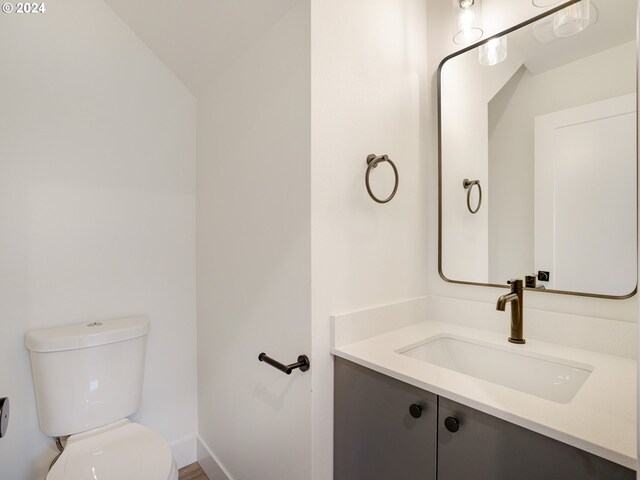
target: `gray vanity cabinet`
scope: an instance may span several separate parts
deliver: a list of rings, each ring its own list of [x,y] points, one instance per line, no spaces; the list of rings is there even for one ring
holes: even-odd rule
[[[438,442],[438,480],[569,480],[635,480],[635,472],[619,465],[511,423],[440,397],[439,401]]]
[[[335,358],[334,437],[334,480],[434,480],[436,476],[437,396],[425,391],[340,358]]]
[[[635,472],[622,466],[545,436],[399,381],[338,357],[335,357],[334,426],[334,480],[629,480],[635,480]]]

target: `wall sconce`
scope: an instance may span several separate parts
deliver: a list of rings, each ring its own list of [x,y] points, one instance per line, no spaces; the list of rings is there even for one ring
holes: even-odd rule
[[[590,0],[582,0],[557,12],[553,16],[553,32],[558,37],[565,37],[577,34],[587,28],[590,24]]]
[[[467,45],[479,40],[483,36],[482,23],[482,0],[451,0],[453,12],[454,32],[453,42],[459,45]]]
[[[504,61],[507,57],[507,36],[501,36],[503,37],[494,38],[479,47],[479,64],[486,66],[494,66]]]

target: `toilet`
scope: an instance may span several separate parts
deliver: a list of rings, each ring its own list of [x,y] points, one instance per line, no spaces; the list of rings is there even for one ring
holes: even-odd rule
[[[141,316],[99,322],[29,331],[24,339],[30,355],[40,430],[50,437],[68,437],[64,450],[46,476],[46,480],[178,480],[178,470],[168,443],[160,434],[127,418],[138,410],[141,402],[147,336],[149,331],[149,319]]]

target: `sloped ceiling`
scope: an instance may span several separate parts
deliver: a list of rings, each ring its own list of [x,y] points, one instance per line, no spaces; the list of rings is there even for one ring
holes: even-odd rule
[[[531,73],[537,74],[557,67],[635,39],[636,35],[636,0],[591,0],[592,8],[591,16],[598,19],[590,27],[576,35],[545,43],[537,41],[531,33],[532,29],[525,29],[510,36],[513,40],[513,47],[525,60],[525,64]],[[552,17],[548,17],[533,27],[549,30],[549,37],[552,38]]]
[[[296,0],[112,0],[104,0],[181,80],[196,96],[239,55],[262,35],[295,4]]]

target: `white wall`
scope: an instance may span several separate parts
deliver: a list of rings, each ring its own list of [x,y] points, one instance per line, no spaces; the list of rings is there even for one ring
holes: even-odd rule
[[[516,129],[512,123],[514,115],[520,120],[519,110],[510,108],[512,96],[519,91],[520,80],[529,73],[524,65],[489,103],[489,175],[492,180],[491,189],[492,197],[495,201],[489,213],[489,283],[502,283],[511,278],[523,278],[534,273],[534,189],[533,131],[533,119],[523,116]]]
[[[4,15],[0,16],[0,233],[0,396],[10,396],[12,408],[7,436],[0,440],[0,478],[16,480],[42,480],[54,455],[53,442],[39,432],[29,361],[22,341],[26,330],[143,313],[151,318],[143,402],[136,419],[161,433],[169,442],[179,442],[176,446],[182,461],[195,457],[195,441],[180,442],[196,433],[195,282],[195,99],[101,0],[59,0],[47,4],[48,10],[44,15]]]
[[[452,35],[449,21],[450,9],[449,3],[438,0],[427,0],[428,24],[428,76],[429,80],[426,128],[427,147],[425,173],[423,180],[428,193],[427,203],[426,228],[428,234],[426,242],[427,260],[428,292],[432,294],[494,302],[505,290],[495,288],[459,285],[443,282],[437,272],[438,254],[437,147],[437,102],[435,76],[438,65],[443,58],[455,50],[455,46],[451,40]],[[605,300],[532,292],[524,296],[526,306],[546,310],[565,312],[608,318],[624,321],[636,321],[637,313],[637,297],[626,300]],[[484,4],[485,34],[489,36],[540,13],[542,10],[532,6],[530,2],[514,2],[507,0],[486,0]],[[505,329],[508,320],[505,316]]]
[[[490,246],[489,257],[491,280],[503,282],[510,277],[528,275],[541,268],[534,263],[534,120],[536,116],[635,92],[636,82],[635,42],[629,42],[557,68],[535,75],[523,68],[501,92],[493,98],[489,106],[490,126],[490,168],[492,203],[490,215]],[[520,214],[515,218],[512,214],[514,209]]]
[[[313,480],[332,479],[333,364],[329,351],[331,314],[379,305],[424,294],[427,289],[427,235],[425,218],[427,166],[424,153],[427,146],[425,132],[425,96],[428,92],[425,74],[426,46],[426,4],[421,0],[314,0],[312,4],[312,219],[313,388],[312,409],[313,439]],[[398,194],[389,204],[376,204],[367,194],[364,183],[367,156],[371,153],[388,154],[398,167],[400,178]],[[372,174],[376,179],[391,174],[386,166],[381,164]]]
[[[637,415],[636,427],[637,441],[637,456],[640,460],[640,415]],[[640,412],[640,369],[637,369],[637,396],[636,394],[637,402],[637,406],[636,413]],[[636,63],[640,65],[640,44],[638,39],[636,39]],[[640,26],[640,7],[636,12],[636,25]],[[638,253],[637,257],[638,261],[638,272],[640,272],[640,241],[638,247]],[[634,320],[640,324],[640,311],[636,313]],[[640,122],[637,123],[637,134],[640,139]],[[637,169],[637,173],[638,185],[640,185],[640,169]],[[636,78],[636,83],[637,89],[640,89],[640,78]],[[640,340],[640,329],[637,329],[636,340]],[[638,468],[637,471],[636,478],[640,480],[640,468]],[[640,211],[640,194],[638,197],[638,211]],[[640,1],[637,1],[638,6],[640,6]],[[637,466],[640,467],[640,463],[639,461]]]
[[[474,49],[446,62],[442,69],[442,111],[441,115],[442,169],[442,203],[444,213],[442,223],[443,236],[442,265],[443,274],[449,279],[487,283],[489,279],[489,220],[493,202],[491,178],[489,174],[488,107],[490,99],[495,95],[522,64],[520,57],[512,51],[506,60],[493,67],[481,66],[478,60],[478,50]],[[482,191],[482,202],[476,214],[470,213],[467,203],[467,191],[463,187],[463,179],[479,180]],[[470,199],[471,207],[475,209],[479,201],[479,187],[473,187]]]
[[[442,69],[442,101],[441,132],[442,158],[446,160],[442,164],[442,202],[445,214],[442,220],[442,272],[448,279],[465,280],[486,283],[488,279],[488,215],[490,203],[488,165],[487,112],[487,96],[484,72],[493,73],[489,68],[479,69],[477,52],[471,51],[447,62]],[[478,180],[483,191],[482,202],[476,215],[470,212],[467,205],[467,190],[463,188],[463,179]],[[479,187],[475,186],[471,190],[470,203],[474,209],[480,200]],[[462,134],[467,141],[459,141]]]
[[[198,321],[198,357],[199,437],[229,477],[238,480],[308,479],[311,475],[311,376],[316,370],[314,357],[310,373],[293,372],[290,377],[257,360],[262,351],[282,362],[291,363],[302,353],[311,356],[310,121],[310,13],[308,0],[301,0],[198,97]],[[224,477],[206,457],[205,465],[212,480]]]

